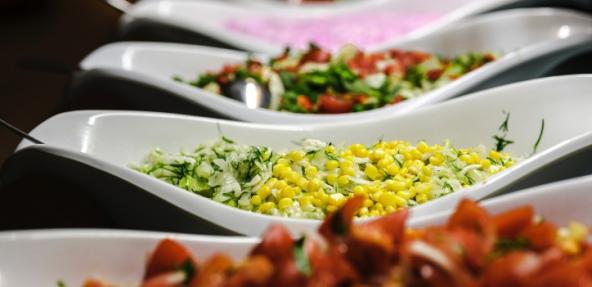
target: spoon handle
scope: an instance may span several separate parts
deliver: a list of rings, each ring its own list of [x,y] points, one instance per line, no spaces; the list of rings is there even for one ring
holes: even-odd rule
[[[0,118],[0,125],[1,125],[5,127],[17,135],[22,137],[36,144],[43,144],[43,142],[33,137],[27,133],[14,126],[6,121],[4,119]]]

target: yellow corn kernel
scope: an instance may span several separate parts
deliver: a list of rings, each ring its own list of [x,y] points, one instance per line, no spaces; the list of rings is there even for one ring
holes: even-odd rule
[[[303,177],[300,177],[297,182],[296,185],[302,189],[307,189],[309,182],[310,181]]]
[[[298,181],[301,177],[298,173],[294,171],[291,171],[287,174],[286,179],[287,181],[291,183],[297,183]]]
[[[284,188],[289,185],[288,184],[287,181],[283,180],[278,180],[274,186],[277,190],[280,190]]]
[[[343,175],[354,176],[355,174],[355,169],[352,167],[348,167],[350,168],[343,169],[341,170],[341,174]]]
[[[338,208],[337,206],[333,205],[329,205],[326,207],[326,211],[330,213],[335,212]]]
[[[366,207],[360,207],[362,208],[358,209],[358,215],[361,217],[365,217],[369,215],[369,209]]]
[[[568,230],[570,234],[571,237],[580,242],[584,242],[587,239],[588,235],[588,228],[584,225],[580,223],[576,222],[570,222],[568,226]]]
[[[289,168],[287,165],[279,163],[280,164],[277,164],[273,167],[272,172],[273,176],[279,177],[283,177],[283,176],[285,173]]]
[[[276,164],[280,164],[282,165],[289,166],[291,165],[291,161],[289,159],[285,158],[281,158],[277,160]]]
[[[327,145],[325,148],[325,152],[330,153],[335,153],[335,147],[332,145]]]
[[[318,172],[318,170],[315,166],[311,165],[310,165],[306,167],[304,171],[306,177],[311,178],[315,176]]]
[[[282,198],[278,203],[278,207],[283,210],[284,210],[292,206],[293,202],[294,201],[290,198]]]
[[[368,199],[366,199],[365,201],[364,199],[363,206],[366,207],[370,207],[374,205],[374,202],[372,200]]]
[[[255,195],[251,197],[250,202],[251,204],[256,205],[260,205],[262,201],[262,199],[259,195]]]
[[[350,160],[346,160],[348,159],[341,161],[340,164],[340,168],[343,169],[352,168],[353,166],[353,162]]]
[[[299,161],[303,159],[304,159],[305,154],[303,151],[299,150],[294,150],[290,152],[289,152],[287,156],[289,156],[287,157],[293,161]]]
[[[323,207],[327,204],[329,197],[329,195],[323,191],[319,191],[314,193],[314,197],[313,202],[316,206]]]
[[[270,188],[273,188],[276,183],[277,183],[278,179],[273,177],[271,178],[264,184]]]
[[[391,213],[395,211],[396,211],[395,207],[391,206],[387,206],[385,209],[386,214],[387,213]]]
[[[259,199],[266,199],[269,195],[271,193],[271,189],[266,185],[262,185],[257,191],[257,195],[261,198]]]
[[[431,156],[429,159],[430,164],[435,165],[440,165],[444,162],[444,158],[440,155],[439,154],[437,155]]]
[[[498,152],[494,150],[491,150],[489,153],[489,157],[495,160],[500,160],[501,158],[501,154]]]
[[[339,176],[337,181],[339,184],[340,185],[345,185],[349,184],[350,180],[349,181],[349,176],[347,175],[341,175],[343,176]]]
[[[308,195],[304,195],[298,199],[300,206],[305,206],[312,205],[313,200],[314,198],[312,196]]]
[[[397,164],[395,163],[391,163],[393,164],[388,165],[388,167],[386,167],[386,171],[389,175],[394,176],[397,174],[398,174],[399,170],[400,170]]]
[[[388,189],[392,191],[398,191],[402,190],[406,188],[406,183],[402,181],[396,180],[392,180],[394,181],[389,181],[389,182],[386,187]]]
[[[397,195],[395,197],[396,206],[401,207],[406,207],[407,205],[407,200]]]
[[[275,208],[275,204],[272,202],[264,202],[266,203],[262,203],[259,207],[259,211],[263,213],[266,213],[270,211],[274,208]]]
[[[426,176],[428,176],[428,177],[432,175],[432,169],[429,167],[424,165],[424,166],[421,167],[421,173]]]
[[[364,171],[365,173],[370,179],[375,180],[382,178],[382,177],[375,165],[369,164],[367,164],[365,169]]]
[[[423,193],[421,193],[417,195],[415,199],[417,203],[422,204],[420,203],[424,203],[428,201],[428,197],[427,194]]]
[[[482,169],[486,170],[487,169],[491,166],[491,161],[487,159],[482,159],[484,160],[481,160],[480,164]]]
[[[318,190],[321,186],[322,182],[318,179],[315,178],[315,179],[310,180],[308,183],[307,190],[310,192],[314,192]]]
[[[504,166],[506,167],[510,167],[514,165],[514,161],[512,160],[507,160],[509,161],[505,162]]]
[[[468,154],[463,154],[458,158],[468,164],[471,164],[472,162],[472,157]]]
[[[425,183],[420,183],[415,186],[415,191],[418,193],[422,194],[426,194],[430,192],[432,188],[431,184]]]
[[[378,199],[379,203],[384,206],[396,206],[396,197],[395,193],[391,192],[383,192]]]
[[[416,194],[415,190],[413,187],[412,189],[406,190],[402,190],[397,192],[396,194],[402,198],[406,200],[413,198]]]
[[[377,166],[380,168],[386,168],[390,165],[394,163],[394,160],[392,156],[385,156],[377,162]]]
[[[339,206],[345,202],[347,198],[342,194],[340,193],[336,193],[329,195],[327,202],[330,206],[331,205]]]
[[[421,159],[422,155],[422,153],[417,149],[415,148],[411,150],[410,153],[413,159]]]
[[[373,161],[378,161],[385,157],[385,153],[383,149],[379,148],[372,150],[369,154],[369,158]]]
[[[481,162],[481,158],[479,154],[475,152],[473,152],[470,154],[471,158],[471,162],[474,164],[479,164]]]
[[[420,175],[419,178],[421,182],[429,182],[431,178],[428,176],[424,175]]]
[[[325,168],[326,166],[327,170],[332,170],[336,169],[339,165],[339,162],[335,160],[329,160],[325,163]]]
[[[334,174],[328,174],[326,178],[327,183],[331,185],[335,185],[337,183],[338,175]]]
[[[357,151],[353,154],[356,156],[362,158],[367,158],[369,153],[367,149],[363,149],[358,151]]]
[[[399,174],[404,176],[408,174],[409,173],[409,169],[405,167],[404,167],[400,169]]]
[[[430,148],[425,141],[422,141],[418,143],[416,147],[421,153],[425,153],[430,152]]]
[[[366,190],[363,186],[359,185],[357,186],[355,186],[352,190],[353,194],[357,196],[361,196],[366,197],[368,196],[368,194]]]
[[[382,211],[384,210],[384,206],[379,202],[375,204],[374,205],[372,208],[374,210]]]
[[[295,195],[295,191],[291,186],[287,186],[280,191],[279,196],[281,198],[293,198]]]
[[[374,209],[370,211],[370,216],[372,217],[376,217],[381,215],[380,212],[381,211],[375,210]]]

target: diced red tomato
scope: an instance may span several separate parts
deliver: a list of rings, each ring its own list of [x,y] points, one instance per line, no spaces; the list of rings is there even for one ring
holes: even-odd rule
[[[431,81],[435,81],[440,78],[444,71],[443,69],[431,69],[433,70],[429,70],[426,75],[427,75],[427,78]]]
[[[170,239],[165,239],[160,241],[155,250],[150,257],[147,264],[144,279],[148,279],[156,275],[173,271],[177,271],[183,264],[189,260],[195,265],[195,262],[191,256],[191,254],[182,244]]]
[[[522,237],[526,238],[529,242],[530,247],[536,250],[543,250],[550,247],[554,244],[557,232],[556,228],[552,223],[544,221],[538,224],[534,224],[527,227],[521,234]]]
[[[294,240],[286,228],[280,225],[271,225],[262,237],[262,241],[255,247],[251,253],[252,256],[259,255],[267,257],[274,263],[280,262],[286,260],[291,259],[293,255]]]
[[[518,287],[523,286],[528,278],[536,273],[540,267],[540,260],[537,255],[531,252],[512,252],[492,263],[486,271],[482,280],[485,282],[484,287],[499,287],[516,286]]]
[[[319,97],[319,111],[326,113],[344,113],[351,112],[353,107],[353,101],[342,98],[339,98],[333,95],[324,94]]]
[[[228,272],[232,269],[233,265],[232,260],[227,256],[219,253],[214,255],[204,262],[198,272],[190,282],[189,287],[220,287],[224,286],[227,280]]]
[[[396,104],[405,100],[404,96],[398,95],[396,96],[391,100],[390,104]]]
[[[339,209],[337,211],[327,215],[325,219],[319,228],[319,234],[323,236],[328,242],[336,242],[338,238],[345,236],[349,231],[353,218],[357,210],[362,204],[364,199],[360,196],[356,196],[349,200]]]
[[[308,51],[301,59],[300,63],[301,65],[308,62],[321,63],[326,63],[330,61],[331,59],[331,53],[320,48],[316,48]]]
[[[458,206],[457,209],[450,218],[447,225],[448,229],[463,228],[475,231],[487,238],[491,238],[491,236],[495,236],[495,227],[488,213],[475,202],[467,199],[463,199]]]
[[[227,287],[242,286],[263,286],[267,282],[271,281],[274,271],[274,267],[270,261],[266,258],[262,256],[251,256],[244,261],[238,268],[237,270],[233,271],[232,275],[229,279],[226,285]]]
[[[301,95],[297,97],[297,103],[303,110],[308,111],[312,111],[313,107],[314,108],[313,104],[307,96]]]
[[[534,213],[534,209],[530,206],[523,206],[497,215],[493,219],[494,224],[496,228],[498,236],[505,237],[513,238],[517,236],[527,227],[532,224]]]

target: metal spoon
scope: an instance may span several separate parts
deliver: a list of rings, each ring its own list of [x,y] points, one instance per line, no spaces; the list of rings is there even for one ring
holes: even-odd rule
[[[0,119],[0,125],[2,125],[15,134],[28,140],[36,144],[44,144],[43,142],[33,137],[27,133],[23,131],[1,118]]]
[[[221,87],[222,93],[224,96],[243,102],[248,108],[253,109],[262,107],[263,108],[268,108],[271,102],[271,94],[267,86],[259,84],[258,82],[251,78],[246,78],[244,79],[237,79]]]

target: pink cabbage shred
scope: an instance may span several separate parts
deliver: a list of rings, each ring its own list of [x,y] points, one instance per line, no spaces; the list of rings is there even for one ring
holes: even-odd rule
[[[311,41],[327,49],[336,49],[345,44],[350,43],[362,48],[383,43],[388,40],[393,40],[434,21],[439,18],[440,14],[422,12],[408,13],[399,13],[375,11],[348,15],[343,15],[326,18],[298,19],[265,18],[255,19],[234,19],[227,22],[225,27],[231,31],[242,33],[276,44],[299,48],[305,48]]]

